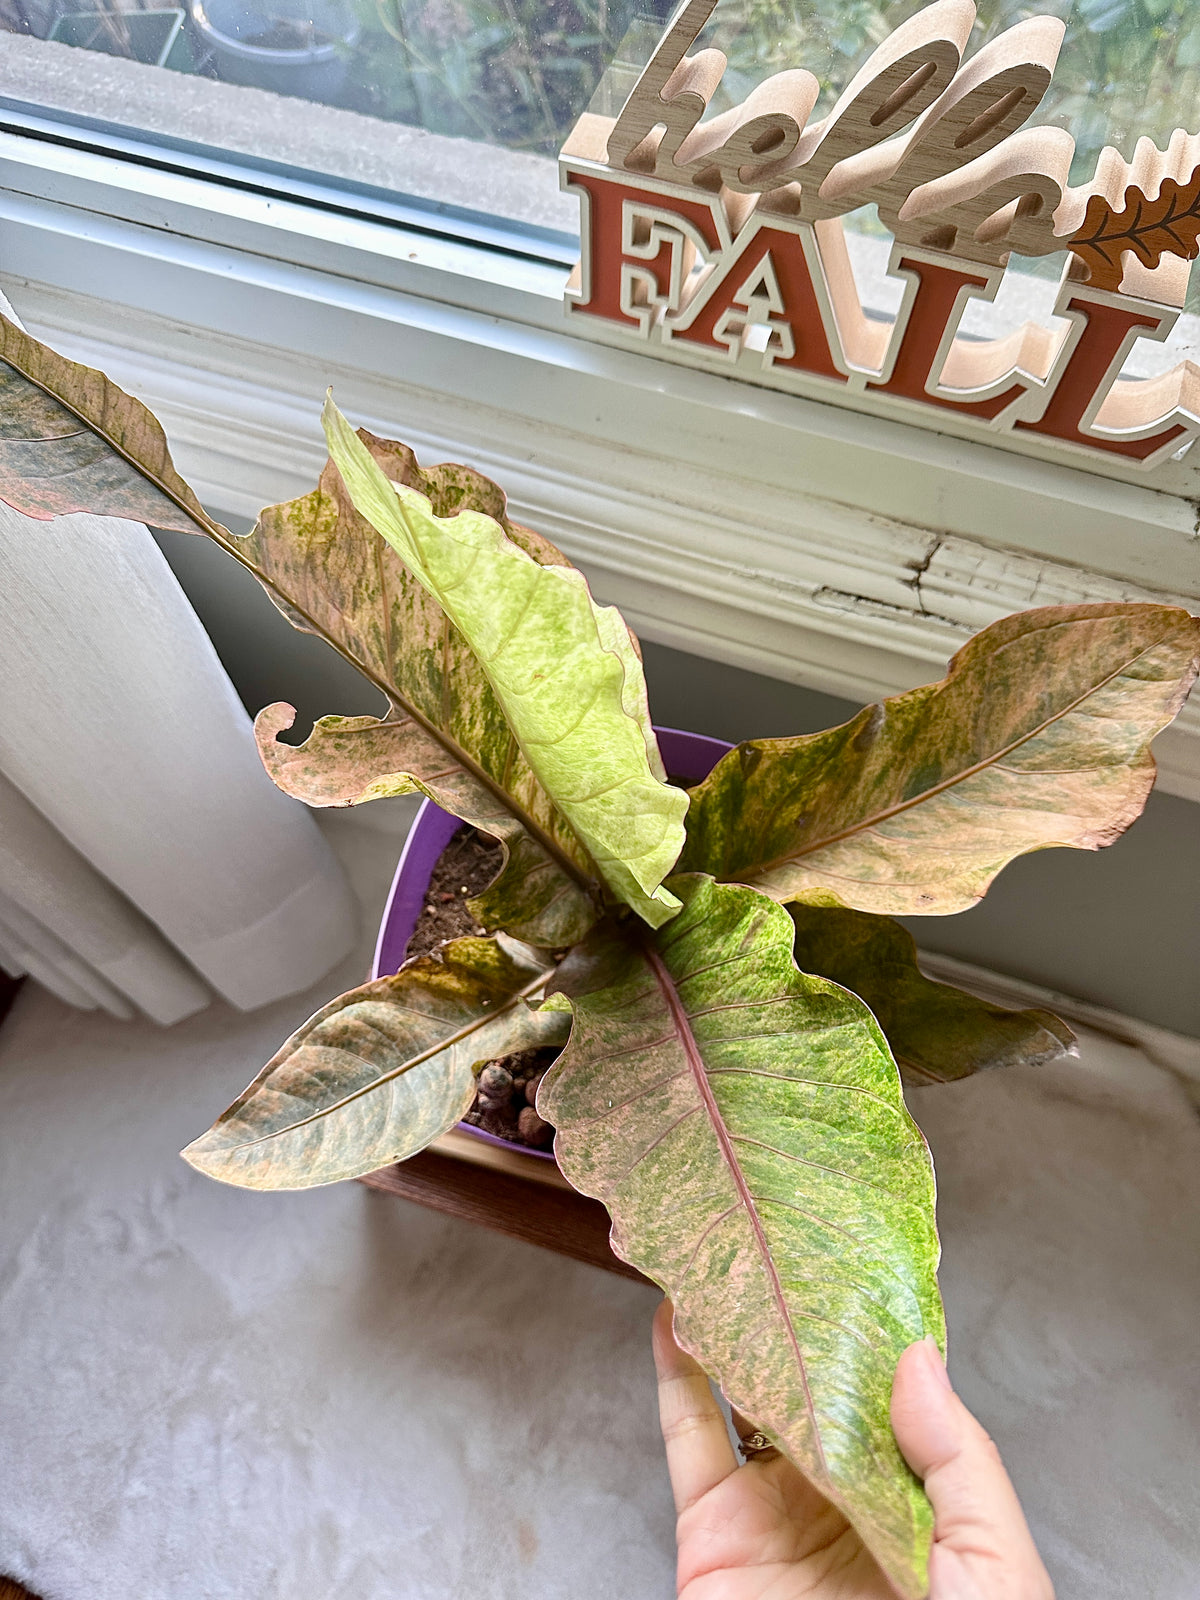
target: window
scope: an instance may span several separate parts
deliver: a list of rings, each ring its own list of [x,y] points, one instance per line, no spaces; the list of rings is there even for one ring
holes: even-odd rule
[[[549,162],[588,101],[614,106],[647,57],[671,10],[669,0],[178,0],[2,0],[0,24],[11,36],[0,55],[0,82],[8,109],[37,107],[331,177],[353,185],[423,196],[570,236],[578,227],[574,202],[559,196]],[[1054,84],[1035,121],[1069,125],[1078,143],[1074,182],[1087,177],[1104,142],[1130,147],[1144,133],[1162,142],[1179,122],[1190,125],[1200,116],[1200,10],[1189,0],[981,0],[972,49],[1032,12],[1061,15],[1068,29]],[[803,65],[818,74],[824,91],[819,117],[869,49],[924,3],[918,0],[722,0],[702,42],[725,50],[730,64],[713,114],[781,67]],[[404,137],[409,128],[510,152],[468,176],[464,153]]]

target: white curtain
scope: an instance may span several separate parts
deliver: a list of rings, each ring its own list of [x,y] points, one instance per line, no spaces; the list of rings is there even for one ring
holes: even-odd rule
[[[249,721],[213,648],[149,532],[141,525],[80,515],[36,522],[0,503],[0,966],[12,975],[28,973],[72,1004],[171,1023],[205,1006],[214,992],[244,1010],[307,987],[348,952],[358,932],[355,907],[340,868],[307,811],[275,789],[260,764]]]

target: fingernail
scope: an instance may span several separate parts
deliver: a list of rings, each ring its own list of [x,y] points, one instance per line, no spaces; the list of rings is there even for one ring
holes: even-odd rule
[[[933,1374],[942,1387],[948,1390],[953,1389],[951,1384],[943,1357],[936,1341],[932,1336],[926,1336],[921,1342],[927,1349],[929,1365]]]

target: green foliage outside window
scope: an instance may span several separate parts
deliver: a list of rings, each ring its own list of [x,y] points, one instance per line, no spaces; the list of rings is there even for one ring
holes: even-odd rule
[[[438,132],[554,155],[631,30],[635,30],[624,53],[640,66],[671,11],[666,0],[508,0],[357,0],[361,29],[351,74],[359,109]],[[981,0],[972,49],[1029,15],[1060,14],[1069,25],[1054,83],[1034,121],[1066,125],[1079,143],[1075,182],[1090,176],[1099,149],[1113,141],[1129,156],[1142,133],[1162,142],[1177,124],[1194,129],[1200,121],[1200,9],[1190,0]],[[926,2],[918,0],[723,0],[705,40],[725,50],[730,60],[721,103],[734,103],[763,78],[786,67],[805,66],[819,77],[824,93],[821,109],[848,81],[866,54]]]

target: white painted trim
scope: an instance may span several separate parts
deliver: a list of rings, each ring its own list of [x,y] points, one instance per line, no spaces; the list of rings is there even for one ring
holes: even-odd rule
[[[556,398],[542,393],[520,354],[493,365],[476,343],[471,365],[461,365],[464,331],[443,328],[431,351],[422,349],[408,326],[406,377],[445,376],[440,389],[388,374],[388,343],[375,343],[371,366],[361,362],[361,335],[334,359],[199,330],[191,324],[31,286],[12,285],[12,298],[31,329],[64,350],[106,370],[149,403],[165,422],[180,469],[210,505],[244,515],[309,488],[325,456],[316,417],[325,382],[333,381],[344,409],[367,426],[404,437],[425,460],[467,459],[507,487],[516,514],[556,541],[590,574],[599,595],[618,604],[646,638],[857,700],[893,693],[938,676],[948,656],[984,623],[1031,604],[1172,597],[1171,592],[875,514],[785,483],[746,480],[717,452],[703,465],[655,452],[651,435],[637,448],[615,448],[598,419],[592,438],[578,432],[580,393],[565,384]],[[1200,801],[1200,704],[1158,741],[1162,788]],[[426,323],[444,312],[425,306]]]
[[[507,486],[518,514],[563,545],[646,637],[858,700],[927,682],[970,633],[993,618],[1034,603],[1137,598],[1200,600],[1199,475],[1176,463],[1173,493],[771,390],[574,337],[563,310],[564,268],[399,226],[235,188],[192,174],[146,168],[115,157],[0,133],[0,264],[19,315],[59,347],[109,371],[163,417],[181,468],[213,506],[244,515],[310,487],[324,454],[317,413],[327,383],[353,418],[409,442],[427,459],[468,459]],[[1200,801],[1200,706],[1160,740],[1164,788]]]

